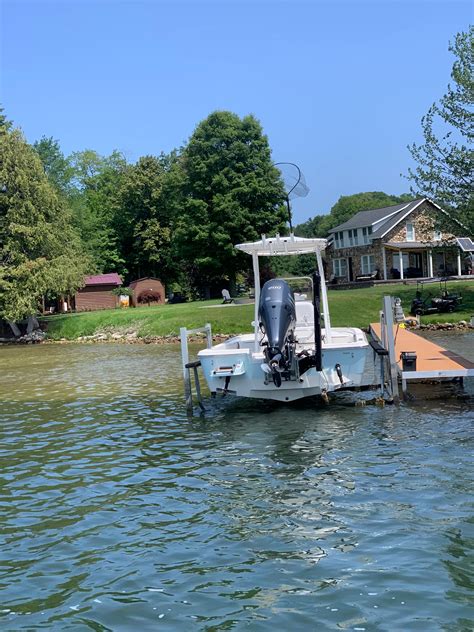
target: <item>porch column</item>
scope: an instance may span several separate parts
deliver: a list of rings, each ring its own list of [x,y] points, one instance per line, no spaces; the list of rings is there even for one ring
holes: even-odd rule
[[[384,246],[382,246],[383,267],[383,276],[384,280],[387,280],[387,271],[386,252]]]
[[[428,277],[432,278],[433,276],[433,265],[432,252],[430,249],[428,252]]]
[[[461,257],[460,251],[458,249],[457,260],[458,276],[462,276],[462,272]]]
[[[400,279],[402,280],[404,279],[403,262],[403,255],[401,250],[399,250],[399,263]]]

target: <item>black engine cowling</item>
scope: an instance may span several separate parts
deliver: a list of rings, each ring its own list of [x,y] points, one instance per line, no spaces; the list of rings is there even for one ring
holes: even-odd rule
[[[288,284],[283,279],[273,279],[265,283],[261,292],[259,306],[259,327],[267,335],[267,343],[264,350],[267,370],[272,373],[274,383],[279,387],[281,383],[281,374],[289,371],[291,362],[290,353],[290,346],[294,341],[293,333],[296,323],[296,315],[294,295]]]

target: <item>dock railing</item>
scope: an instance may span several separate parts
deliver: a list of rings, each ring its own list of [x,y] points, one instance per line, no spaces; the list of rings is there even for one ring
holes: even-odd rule
[[[206,323],[203,327],[191,329],[184,327],[180,328],[181,353],[186,407],[188,414],[192,415],[193,409],[192,387],[191,376],[191,370],[193,370],[197,399],[199,407],[204,410],[201,393],[199,380],[198,369],[200,365],[199,361],[189,362],[188,336],[192,335],[206,333],[207,348],[211,348],[212,344],[212,331],[210,323]]]

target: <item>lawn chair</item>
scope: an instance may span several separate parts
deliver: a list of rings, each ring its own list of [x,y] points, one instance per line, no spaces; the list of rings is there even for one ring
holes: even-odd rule
[[[227,304],[232,303],[234,299],[231,297],[229,292],[226,288],[222,290],[223,304]]]

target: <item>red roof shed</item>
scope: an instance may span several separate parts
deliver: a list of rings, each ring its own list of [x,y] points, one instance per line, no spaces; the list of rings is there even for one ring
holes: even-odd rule
[[[76,311],[89,311],[103,309],[114,308],[118,306],[119,299],[117,295],[112,294],[112,290],[122,285],[122,278],[116,273],[103,274],[86,277],[84,281],[84,287],[77,291],[75,298],[75,307]]]

